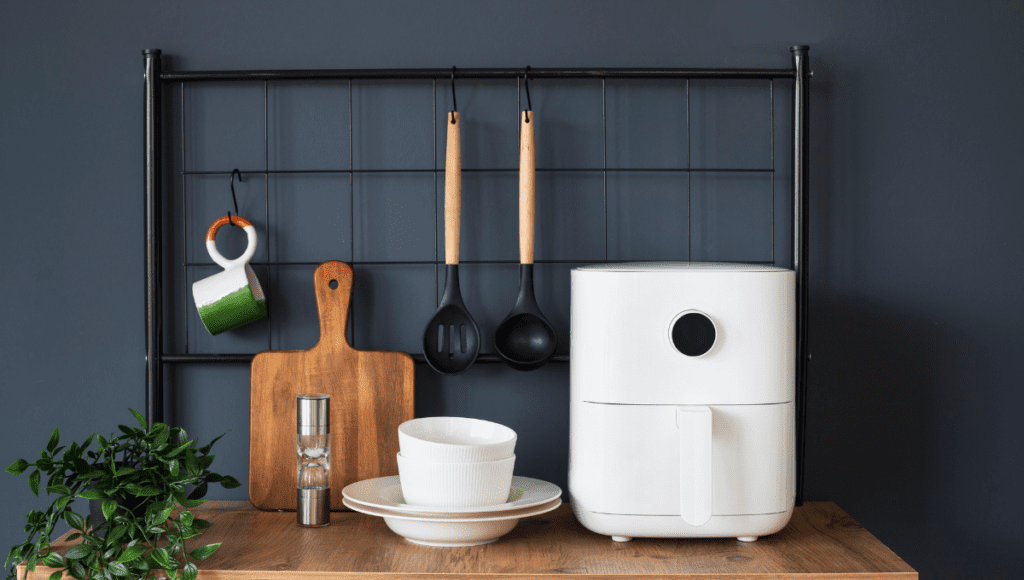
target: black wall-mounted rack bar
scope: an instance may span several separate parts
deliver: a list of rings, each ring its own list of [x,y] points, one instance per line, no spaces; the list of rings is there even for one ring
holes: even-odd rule
[[[162,192],[163,170],[162,133],[164,85],[168,83],[254,82],[293,81],[342,80],[449,79],[452,69],[356,69],[221,71],[162,71],[160,49],[143,50],[144,62],[144,180],[145,200],[146,416],[150,423],[164,420],[163,365],[198,363],[250,363],[254,354],[213,354],[165,353],[163,349],[163,311]],[[796,317],[797,504],[802,503],[808,347],[807,339],[808,263],[809,114],[808,105],[810,72],[807,46],[793,46],[791,50],[793,67],[785,69],[618,68],[594,69],[566,68],[530,68],[530,79],[622,79],[738,79],[792,79],[793,115],[792,149],[793,157],[793,247],[792,265],[797,274]],[[459,79],[522,79],[523,69],[497,68],[467,69],[458,70]],[[606,161],[603,168],[561,169],[556,171],[599,171],[605,174],[617,171],[664,171],[687,172],[711,171],[774,172],[774,168],[730,169],[693,169],[608,168]],[[371,173],[376,170],[358,170],[351,167],[345,170],[273,171],[268,168],[248,172],[261,174],[310,173]],[[182,171],[183,175],[230,175],[231,169],[220,171]],[[482,354],[476,361],[483,363],[501,362],[496,354]],[[518,171],[513,168],[462,169],[466,172],[480,171],[497,172]],[[387,172],[437,172],[437,167],[430,169],[398,169]],[[568,355],[553,357],[553,362],[568,362]],[[410,353],[418,363],[424,360],[422,354]],[[443,264],[443,261],[427,261],[416,264]],[[538,167],[539,172],[556,170]]]

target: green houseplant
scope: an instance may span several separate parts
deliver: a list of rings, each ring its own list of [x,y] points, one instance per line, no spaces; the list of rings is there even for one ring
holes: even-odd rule
[[[91,435],[81,444],[74,442],[60,447],[59,431],[55,428],[45,448],[34,463],[19,458],[5,470],[17,476],[34,467],[27,479],[32,492],[38,496],[43,476],[47,478],[44,490],[57,497],[45,511],[30,511],[25,529],[28,534],[26,541],[10,550],[5,566],[8,570],[8,580],[15,578],[16,565],[23,560],[31,571],[39,564],[58,569],[49,579],[56,580],[65,572],[76,579],[135,580],[167,575],[174,578],[194,579],[197,574],[196,561],[205,559],[214,553],[221,544],[205,545],[186,552],[185,541],[201,534],[211,523],[194,517],[190,510],[203,503],[209,484],[218,483],[226,489],[240,486],[237,479],[208,471],[214,457],[210,453],[212,446],[223,434],[201,448],[181,428],[155,422],[150,428],[140,413],[130,410],[142,428],[119,425],[120,434],[109,436]],[[58,521],[63,519],[73,529],[69,541],[81,540],[62,556],[50,547],[51,536]],[[100,502],[104,522],[95,522],[90,515],[82,516],[71,509],[76,498]]]

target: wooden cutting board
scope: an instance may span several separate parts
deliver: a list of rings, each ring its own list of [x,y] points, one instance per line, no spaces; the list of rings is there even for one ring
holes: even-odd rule
[[[296,398],[298,394],[325,393],[330,395],[331,481],[331,509],[344,510],[341,491],[347,484],[367,479],[397,474],[396,454],[399,450],[397,428],[401,423],[414,417],[414,362],[405,352],[358,351],[349,345],[345,336],[353,276],[351,268],[343,262],[329,260],[315,270],[314,281],[321,332],[320,340],[312,349],[303,351],[267,351],[256,354],[251,367],[251,396],[249,474],[249,500],[256,508],[264,510],[296,510]]]

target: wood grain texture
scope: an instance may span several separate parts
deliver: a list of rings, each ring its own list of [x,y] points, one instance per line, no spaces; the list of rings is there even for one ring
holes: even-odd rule
[[[520,260],[521,264],[532,264],[534,259],[535,205],[535,152],[534,119],[532,111],[524,111],[521,124],[520,164],[519,177],[519,220]]]
[[[414,417],[414,362],[408,354],[401,352],[358,351],[349,346],[345,335],[352,285],[352,269],[342,262],[329,261],[316,268],[314,282],[321,332],[318,344],[307,351],[266,351],[255,355],[251,368],[249,498],[253,505],[264,510],[296,510],[296,395],[306,393],[326,393],[331,395],[331,509],[343,510],[341,490],[350,483],[371,478],[397,474],[398,425]],[[330,281],[337,281],[337,289],[330,289]]]
[[[445,577],[486,577],[490,580],[502,580],[528,576],[533,580],[566,580],[567,576],[609,580],[642,575],[647,580],[713,578],[717,580],[842,579],[887,580],[919,578],[915,571],[832,502],[809,502],[798,508],[788,526],[782,531],[749,544],[733,539],[695,539],[685,540],[639,539],[621,545],[578,525],[566,504],[554,512],[522,520],[510,534],[489,545],[461,548],[433,548],[411,544],[391,532],[381,519],[353,512],[331,513],[331,525],[324,528],[298,528],[291,513],[259,512],[244,502],[208,502],[194,513],[215,523],[199,538],[189,541],[188,548],[215,542],[225,542],[211,558],[198,564],[200,580],[263,580],[309,578],[372,579],[424,580]],[[41,567],[28,577],[32,580],[45,580],[51,570]],[[57,541],[61,552],[69,545]]]
[[[206,236],[206,241],[214,241],[218,230],[229,223],[229,216],[225,215],[214,221],[208,229]],[[230,216],[230,222],[240,227],[252,227],[252,223],[238,215]]]
[[[445,230],[445,250],[446,264],[459,264],[461,200],[461,151],[459,114],[451,111],[447,123],[446,161],[445,170],[445,191],[444,208]]]

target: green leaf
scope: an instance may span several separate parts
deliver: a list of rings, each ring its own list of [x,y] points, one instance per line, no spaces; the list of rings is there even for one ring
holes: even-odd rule
[[[126,563],[134,561],[143,555],[147,549],[145,545],[137,544],[126,549],[117,559],[118,562]]]
[[[6,468],[6,472],[13,475],[20,475],[27,469],[30,464],[24,459],[18,459]]]
[[[77,530],[84,531],[84,522],[82,517],[70,510],[69,510],[64,513],[64,518],[67,523],[73,528]]]
[[[6,559],[4,567],[6,568],[11,564],[11,560],[15,558],[20,546],[13,546],[10,550]]]
[[[65,508],[67,504],[71,502],[73,498],[69,496],[65,496],[60,498],[55,502],[54,506],[55,512],[59,512]]]
[[[178,461],[175,459],[167,462],[167,469],[170,475],[174,476],[178,475],[179,471],[179,466]]]
[[[203,532],[189,528],[183,528],[181,532],[181,540],[187,540],[202,534]]]
[[[231,489],[235,488],[240,487],[241,483],[235,478],[231,476],[224,476],[220,484],[226,489]]]
[[[50,552],[42,561],[42,563],[47,566],[53,568],[58,568],[64,566],[64,561],[60,554],[56,552]]]
[[[173,507],[168,507],[162,511],[159,515],[154,523],[158,525],[162,524],[167,521],[170,515],[173,510]]]
[[[70,559],[79,559],[84,557],[88,555],[93,551],[90,546],[84,544],[80,544],[70,548],[65,554],[65,558]]]
[[[102,502],[102,512],[105,519],[109,521],[112,517],[117,508],[117,501],[109,499]]]
[[[147,429],[148,427],[146,420],[144,416],[138,412],[132,409],[129,409],[143,429]]]
[[[58,570],[50,575],[47,580],[59,580],[61,579],[63,575],[63,571],[62,570]]]
[[[203,483],[198,486],[189,494],[188,499],[200,499],[204,497],[208,491],[208,487],[206,483]]]
[[[154,450],[158,450],[162,448],[167,442],[169,438],[169,433],[165,430],[159,433],[156,437],[152,443],[152,447]]]
[[[83,565],[76,560],[71,562],[70,569],[73,576],[80,579],[85,579],[87,575],[86,571]]]
[[[190,562],[184,566],[183,571],[183,580],[196,580],[197,576],[197,567],[194,563]]]
[[[163,493],[163,491],[161,488],[154,486],[146,486],[138,489],[135,493],[136,496],[143,497],[149,497],[159,495]]]
[[[215,456],[210,455],[200,458],[199,461],[200,465],[203,470],[207,470],[214,460]]]
[[[182,506],[187,509],[191,509],[200,506],[208,500],[198,499],[200,500],[187,500],[180,502]]]
[[[54,484],[56,485],[47,486],[45,490],[49,493],[65,495],[71,495],[72,492],[68,486],[61,484]]]
[[[34,495],[38,496],[41,475],[38,470],[34,470],[30,475],[28,479],[29,486]]]
[[[214,438],[211,442],[199,449],[200,452],[206,454],[210,451],[215,443],[225,435],[228,433],[226,431],[220,435]]]
[[[181,524],[186,527],[191,527],[194,518],[193,514],[189,511],[183,511],[180,515],[179,520]]]
[[[179,457],[183,452],[194,444],[194,441],[186,441],[186,442],[177,447],[168,453],[168,456],[173,457]]]
[[[54,450],[59,444],[59,430],[56,426],[51,435],[47,444],[47,451],[52,454]]]
[[[197,548],[188,554],[197,561],[202,561],[209,557],[218,550],[222,543],[216,543]]]
[[[155,564],[166,571],[171,570],[172,567],[167,549],[164,547],[159,547],[154,549],[149,553],[150,557]]]
[[[195,529],[202,530],[209,528],[213,523],[210,521],[198,518],[194,518],[192,525]]]
[[[108,564],[107,568],[111,574],[118,576],[128,576],[128,569],[121,563],[116,561]]]
[[[185,455],[185,466],[187,471],[191,474],[198,474],[201,470],[199,463],[194,452],[190,450],[188,450]]]
[[[79,497],[92,500],[93,499],[97,500],[106,498],[106,494],[100,490],[95,488],[90,488],[85,490],[84,490],[78,494],[78,498]]]
[[[107,541],[111,543],[117,543],[128,531],[128,526],[123,525],[115,528],[107,534]]]
[[[136,472],[137,471],[133,468],[125,466],[118,469],[115,473],[115,477],[122,477]]]

